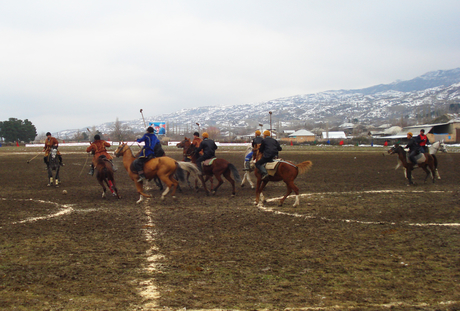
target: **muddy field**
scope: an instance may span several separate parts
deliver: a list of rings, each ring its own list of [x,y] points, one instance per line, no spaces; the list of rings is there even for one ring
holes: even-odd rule
[[[423,184],[424,173],[419,169],[414,172],[416,185],[408,187],[401,168],[395,172],[396,156],[388,156],[383,148],[364,151],[357,148],[301,149],[285,146],[282,157],[297,162],[312,160],[313,168],[295,181],[301,192],[300,207],[293,208],[294,198],[288,198],[282,208],[276,202],[285,192],[284,183],[269,183],[265,192],[268,201],[262,209],[253,205],[255,193],[248,185],[237,188],[237,195],[232,198],[230,185],[227,181],[214,196],[205,197],[203,189],[196,192],[183,183],[175,201],[170,197],[159,201],[160,191],[153,183],[149,184],[151,198],[137,205],[138,196],[118,158],[116,178],[122,199],[101,198],[101,188],[85,166],[86,152],[61,148],[66,166],[61,169],[61,187],[47,187],[46,173],[41,156],[26,164],[38,151],[21,148],[0,151],[0,310],[9,310],[263,310],[460,310],[460,153],[438,154],[441,179]],[[235,164],[242,176],[243,150],[219,150],[218,155]],[[181,155],[178,150],[166,149],[167,154],[180,161]]]

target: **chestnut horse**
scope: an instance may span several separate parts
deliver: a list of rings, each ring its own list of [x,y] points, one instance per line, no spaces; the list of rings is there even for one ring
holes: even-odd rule
[[[389,149],[387,153],[393,154],[397,154],[400,162],[406,170],[406,175],[410,185],[414,184],[413,183],[412,178],[412,171],[414,168],[414,164],[408,159],[406,151],[399,144],[395,144],[395,146]],[[433,182],[435,182],[436,170],[434,157],[428,153],[422,153],[420,157],[417,160],[417,166],[422,168],[426,174],[424,181],[425,183],[430,174]]]
[[[259,170],[255,167],[255,174],[257,178],[256,191],[256,196],[255,205],[262,206],[266,200],[263,194],[263,190],[269,181],[277,182],[280,181],[284,181],[287,187],[286,193],[280,201],[278,206],[282,206],[286,198],[294,191],[295,195],[295,201],[292,207],[296,207],[300,205],[299,194],[299,188],[293,183],[297,176],[306,173],[312,166],[312,161],[305,161],[299,164],[294,164],[293,162],[281,160],[277,160],[278,164],[275,168],[275,172],[274,175],[269,174],[268,178],[264,180],[261,179],[262,176]],[[261,159],[263,154],[258,152],[258,148],[254,152],[257,161]]]
[[[184,172],[177,161],[164,155],[163,157],[153,158],[144,164],[144,174],[149,181],[155,177],[160,177],[158,178],[168,186],[161,196],[161,200],[164,200],[166,195],[171,191],[172,198],[175,199],[175,193],[179,182],[174,178],[174,174],[177,172],[178,178],[183,181],[184,179]],[[138,182],[139,175],[131,170],[131,165],[135,158],[129,146],[125,143],[120,143],[114,154],[117,157],[123,156],[123,165],[131,178],[134,182],[138,193],[140,194],[140,198],[136,203],[142,202],[144,197],[150,198],[151,196],[143,192],[143,181]]]
[[[202,169],[204,177],[206,175],[206,179],[202,182],[206,192],[208,191],[206,187],[205,182],[209,180],[214,176],[218,182],[217,186],[214,189],[212,182],[211,183],[211,193],[215,194],[217,190],[223,183],[222,175],[231,183],[232,187],[232,196],[236,195],[235,180],[239,183],[241,180],[238,171],[234,165],[226,160],[222,158],[213,158],[211,165],[203,165]],[[197,149],[192,143],[188,144],[187,141],[190,142],[190,140],[186,138],[181,144],[184,143],[184,155],[190,156],[192,163],[196,163],[197,158],[196,149]],[[233,172],[234,180],[231,175]]]
[[[112,164],[110,163],[105,155],[98,156],[97,163],[95,169],[96,173],[96,177],[100,185],[102,186],[103,190],[102,194],[102,198],[106,198],[106,191],[107,189],[105,185],[107,185],[112,194],[119,199],[121,198],[118,193],[115,182],[114,177],[114,173]]]

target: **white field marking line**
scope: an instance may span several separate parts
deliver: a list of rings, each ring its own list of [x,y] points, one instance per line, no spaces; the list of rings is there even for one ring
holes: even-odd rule
[[[20,221],[14,222],[11,224],[18,224],[37,221],[40,220],[45,220],[61,216],[72,212],[75,210],[71,207],[74,205],[61,204],[54,202],[41,200],[31,199],[13,199],[11,200],[22,201],[32,201],[45,204],[49,204],[54,205],[57,207],[63,208],[64,209],[56,213],[44,216],[36,217],[31,217]],[[4,201],[9,200],[5,198],[4,198],[0,198]]]
[[[145,271],[152,274],[159,271],[158,266],[158,260],[159,260],[165,257],[158,253],[159,248],[154,244],[157,233],[154,228],[155,226],[152,219],[150,211],[147,204],[143,204],[144,206],[144,211],[147,216],[148,220],[144,227],[143,232],[147,242],[150,244],[150,248],[146,251],[147,259],[147,264],[144,268]],[[139,290],[140,295],[144,298],[145,302],[143,305],[144,308],[148,308],[149,310],[155,308],[155,309],[159,308],[159,303],[160,293],[157,287],[154,282],[153,278],[145,281],[143,281],[138,284],[142,287]]]
[[[319,217],[286,212],[278,211],[272,208],[258,207],[262,210],[268,212],[272,212],[276,214],[296,217],[308,219],[318,219],[328,221],[339,221],[349,223],[369,224],[374,225],[388,224],[391,225],[400,225],[417,226],[422,227],[431,226],[460,227],[460,223],[428,223],[424,224],[418,223],[405,223],[385,222],[381,221],[377,222],[363,221],[347,219],[331,219],[323,217]],[[408,191],[400,190],[370,190],[368,191],[361,191],[339,192],[326,192],[320,193],[298,194],[301,196],[330,195],[354,194],[371,193],[407,193]],[[453,191],[420,191],[409,191],[414,193],[448,193]],[[279,197],[265,200],[268,201],[266,202],[279,200],[283,197]]]

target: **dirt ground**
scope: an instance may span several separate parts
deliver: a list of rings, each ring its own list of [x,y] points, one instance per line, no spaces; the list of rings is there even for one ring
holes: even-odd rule
[[[159,201],[160,191],[152,182],[148,191],[154,197],[136,205],[138,195],[119,158],[115,160],[119,168],[115,175],[121,198],[101,198],[102,190],[94,177],[88,176],[87,155],[83,150],[61,148],[66,166],[61,169],[61,187],[47,187],[46,173],[41,156],[26,164],[38,151],[21,148],[0,151],[0,310],[338,310],[460,310],[460,153],[438,154],[441,179],[423,184],[424,173],[419,169],[414,172],[416,185],[408,186],[401,169],[395,170],[396,156],[386,155],[386,149],[287,147],[281,156],[297,163],[307,160],[313,161],[313,169],[295,179],[301,195],[299,207],[293,208],[294,199],[289,196],[283,207],[278,207],[278,200],[285,192],[285,183],[268,183],[265,193],[268,200],[263,208],[254,206],[255,191],[247,184],[232,198],[230,185],[227,181],[214,196],[205,196],[203,190],[195,191],[183,183],[175,201],[169,196],[163,201]],[[238,166],[241,178],[244,150],[218,150],[217,155]],[[166,148],[167,155],[180,160],[180,151]]]

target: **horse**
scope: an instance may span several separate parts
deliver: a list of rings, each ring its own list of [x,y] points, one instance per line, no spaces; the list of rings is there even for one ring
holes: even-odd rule
[[[206,192],[208,191],[206,187],[205,182],[212,178],[213,176],[217,179],[218,183],[214,189],[211,181],[211,192],[214,196],[218,189],[223,183],[222,175],[231,183],[232,187],[232,196],[236,195],[235,180],[239,183],[241,180],[238,171],[234,165],[226,160],[222,158],[215,158],[204,161],[202,167],[203,175],[207,177],[202,182]],[[189,144],[186,148],[185,154],[190,155],[192,163],[195,163],[197,158],[196,149],[197,149],[193,144]],[[234,180],[231,175],[233,172]],[[208,162],[209,164],[204,163]]]
[[[114,176],[114,172],[112,164],[110,163],[105,155],[102,155],[98,157],[95,169],[96,175],[97,180],[103,189],[102,198],[106,198],[106,189],[107,191],[106,184],[114,197],[115,196],[119,199],[121,198],[116,187]]]
[[[247,161],[243,161],[243,166],[247,169],[244,174],[243,178],[241,182],[241,187],[244,187],[245,181],[249,181],[248,182],[250,185],[251,189],[253,189],[255,188],[254,183],[251,179],[251,174],[254,170],[254,165],[252,160],[249,169],[246,167],[245,166],[245,162]],[[244,158],[246,159],[247,156],[252,152],[253,152],[253,148],[251,144],[249,144],[246,149]]]
[[[195,174],[195,189],[198,189],[198,179],[201,180],[201,181],[206,192],[208,194],[207,188],[205,187],[204,183],[205,183],[203,178],[197,166],[195,165],[197,157],[194,157],[192,153],[191,154],[192,150],[188,147],[193,146],[191,141],[189,138],[185,137],[184,136],[184,140],[175,145],[178,148],[182,148],[183,150],[183,162],[179,162],[182,163],[187,164],[187,166],[190,165],[196,168],[198,172],[199,173],[191,172],[190,170],[187,170],[187,175],[186,180],[190,188],[192,188],[192,187],[189,180],[190,174],[191,173]],[[213,186],[213,180],[211,176],[210,180],[211,184],[211,190]]]
[[[184,179],[184,173],[181,167],[177,161],[164,155],[163,157],[153,158],[144,164],[144,174],[148,180],[158,177],[167,187],[161,196],[161,200],[164,200],[166,195],[171,191],[172,198],[175,199],[175,193],[178,186],[178,181],[173,177],[176,172],[178,177],[182,182]],[[143,186],[143,181],[138,182],[138,174],[132,170],[132,164],[135,158],[131,149],[126,143],[120,143],[114,153],[115,157],[123,157],[123,165],[128,173],[129,177],[134,181],[136,189],[140,196],[139,200],[135,203],[141,203],[144,199],[144,197],[150,198],[152,196],[144,193]]]
[[[387,153],[393,154],[397,154],[400,162],[405,169],[406,173],[406,177],[409,181],[409,185],[413,185],[412,176],[412,171],[414,168],[414,164],[409,160],[406,152],[403,147],[396,143],[395,146],[389,149]],[[435,180],[435,161],[432,155],[428,153],[423,153],[425,154],[420,154],[416,156],[417,160],[417,166],[422,168],[426,174],[424,181],[425,183],[430,174],[434,184]]]
[[[296,207],[300,205],[299,194],[299,188],[293,183],[297,176],[305,173],[313,166],[312,161],[304,161],[298,164],[288,161],[277,159],[275,161],[276,165],[274,169],[274,173],[267,170],[269,173],[269,177],[262,181],[262,176],[259,170],[255,167],[255,174],[257,178],[256,189],[256,196],[255,205],[262,207],[266,200],[263,194],[263,190],[269,181],[275,182],[284,181],[287,188],[286,194],[280,199],[278,206],[282,206],[286,198],[294,191],[295,195],[295,201],[292,207]],[[257,161],[261,159],[263,154],[257,150],[255,156]],[[265,165],[267,165],[273,162],[270,162]]]
[[[441,179],[439,172],[437,168],[438,164],[438,159],[437,161],[436,153],[439,151],[446,153],[447,153],[447,149],[443,140],[433,143],[429,148],[429,153],[434,159],[435,173],[435,177],[437,177],[437,179]],[[398,162],[395,168],[395,170],[396,170],[403,165],[398,156],[397,162]],[[407,179],[407,171],[404,166],[403,166],[405,178]],[[418,166],[413,168],[414,169],[418,168]]]
[[[47,162],[48,182],[47,186],[55,185],[55,187],[59,187],[60,181],[59,173],[60,171],[60,165],[57,148],[53,146],[50,151],[48,157]],[[56,172],[53,178],[53,171],[55,171]]]

